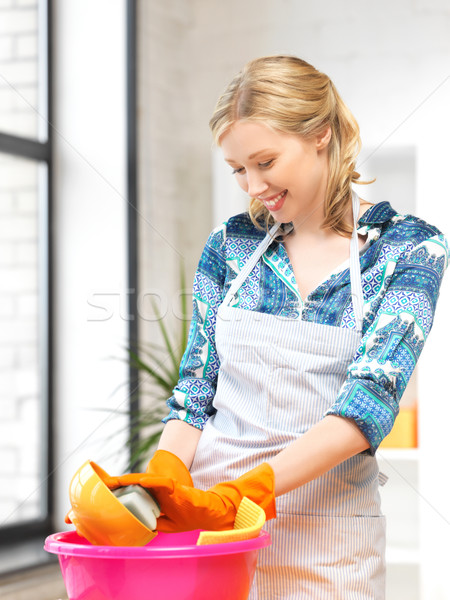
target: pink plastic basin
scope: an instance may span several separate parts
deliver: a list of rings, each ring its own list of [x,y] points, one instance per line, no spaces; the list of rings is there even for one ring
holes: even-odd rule
[[[263,531],[254,539],[236,542],[200,546],[196,546],[199,530],[175,534],[160,533],[148,545],[139,547],[94,546],[74,531],[52,534],[45,541],[44,550],[58,555],[60,565],[69,600],[212,600],[247,600],[255,570],[258,550],[271,544],[269,533]]]

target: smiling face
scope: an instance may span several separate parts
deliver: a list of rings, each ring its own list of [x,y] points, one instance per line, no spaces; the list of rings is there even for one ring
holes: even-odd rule
[[[220,144],[226,161],[232,168],[239,185],[251,198],[256,198],[264,204],[276,221],[284,223],[293,222],[295,227],[314,211],[317,219],[323,219],[323,210],[316,210],[323,206],[325,201],[328,173],[328,155],[327,148],[330,138],[330,129],[310,139],[306,139],[297,135],[275,131],[261,123],[249,121],[237,121],[220,137]]]

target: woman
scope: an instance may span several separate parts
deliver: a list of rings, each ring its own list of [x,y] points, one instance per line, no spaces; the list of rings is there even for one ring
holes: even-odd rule
[[[194,281],[194,309],[188,345],[180,369],[180,380],[169,403],[171,410],[157,452],[143,481],[160,501],[164,516],[157,521],[159,530],[231,527],[240,499],[245,495],[265,508],[273,545],[262,552],[250,598],[384,599],[385,522],[380,509],[378,466],[374,455],[379,444],[392,428],[400,400],[431,327],[440,285],[448,258],[447,242],[437,229],[411,216],[399,216],[386,201],[372,206],[360,200],[350,185],[360,178],[354,167],[360,144],[358,125],[327,76],[299,58],[274,55],[252,61],[233,80],[219,100],[209,125],[240,186],[251,198],[249,213],[237,215],[213,231],[204,249]]]

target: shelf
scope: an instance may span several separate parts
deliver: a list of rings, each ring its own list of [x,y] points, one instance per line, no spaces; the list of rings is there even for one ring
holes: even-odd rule
[[[388,545],[386,549],[386,563],[393,566],[398,565],[413,566],[418,567],[420,564],[420,556],[418,548],[410,548],[394,546],[390,546]]]
[[[419,448],[378,448],[376,455],[378,459],[389,461],[418,461],[420,458],[420,452]]]

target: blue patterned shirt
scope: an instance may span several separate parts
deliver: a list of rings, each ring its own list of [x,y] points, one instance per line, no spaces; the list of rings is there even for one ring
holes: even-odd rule
[[[371,207],[358,221],[358,233],[368,238],[360,253],[360,259],[364,304],[364,319],[361,343],[347,371],[347,376],[334,403],[326,413],[353,419],[369,441],[372,454],[391,429],[398,412],[400,399],[410,378],[431,328],[442,278],[448,262],[448,245],[444,236],[434,227],[415,217],[398,215],[386,201]],[[201,256],[193,283],[193,314],[187,347],[180,366],[180,378],[173,395],[168,401],[171,412],[164,420],[181,419],[201,430],[214,411],[213,403],[220,364],[215,346],[215,327],[217,311],[232,281],[266,234],[254,226],[247,212],[231,218],[211,233]],[[283,243],[275,241],[269,247],[239,290],[237,307],[286,317],[351,329],[355,327],[348,262],[337,269],[303,300],[300,295],[291,265]]]

